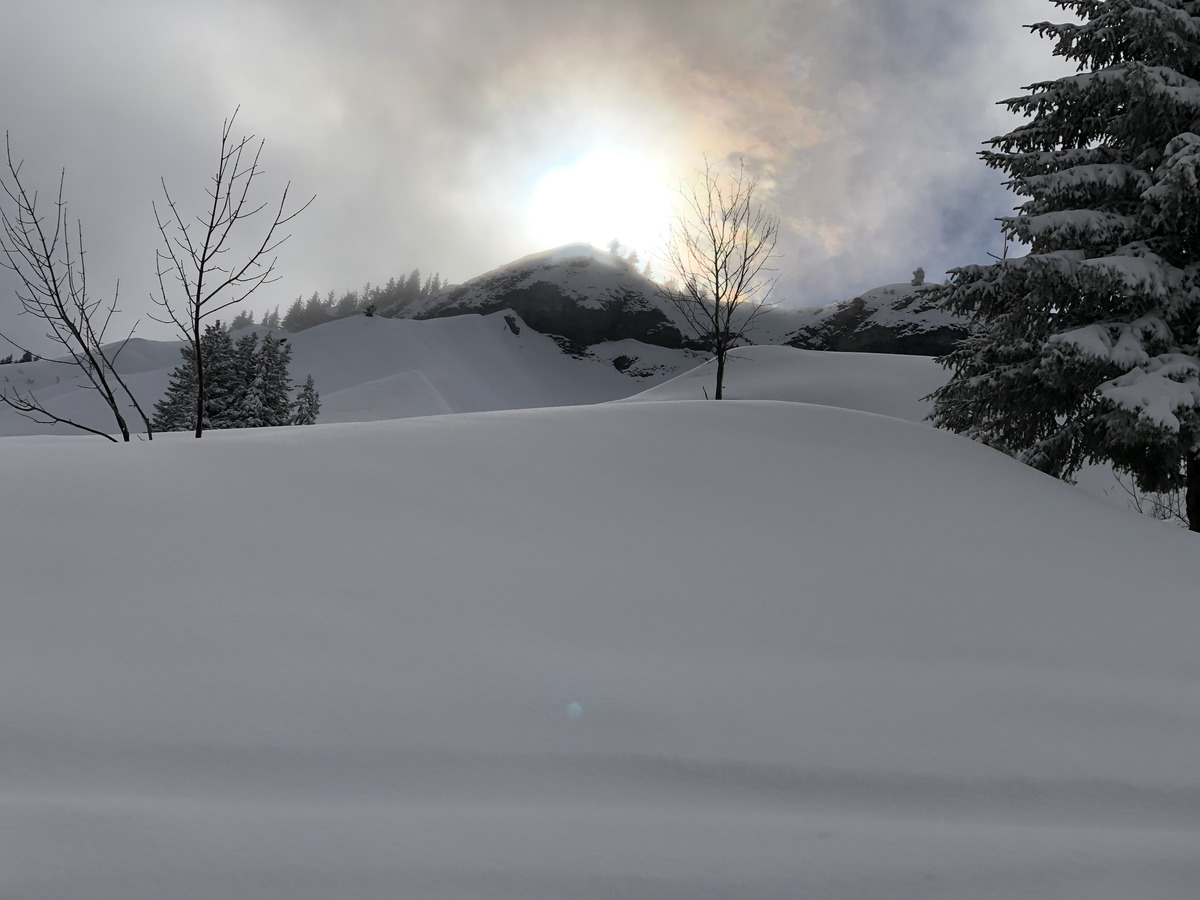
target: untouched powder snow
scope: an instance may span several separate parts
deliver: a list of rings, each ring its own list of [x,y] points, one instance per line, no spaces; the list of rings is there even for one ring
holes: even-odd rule
[[[897,419],[798,402],[627,403],[221,433],[123,445],[56,437],[5,438],[0,583],[0,896],[62,900],[387,898],[760,900],[807,897],[1084,900],[1191,899],[1200,880],[1200,682],[1196,536],[1121,512],[970,441]]]
[[[309,329],[290,337],[295,351],[291,371],[298,381],[311,372],[322,396],[321,423],[377,420],[442,413],[586,404],[624,397],[641,389],[644,383],[620,373],[609,363],[592,359],[578,359],[565,355],[553,340],[526,327],[509,311],[482,316],[468,315],[423,321],[357,316]],[[515,321],[520,334],[514,334],[506,318]]]
[[[593,358],[578,359],[565,355],[551,338],[526,328],[514,314],[505,311],[485,316],[469,315],[426,321],[354,316],[288,336],[294,350],[291,372],[298,385],[311,373],[321,397],[320,423],[365,421],[437,414],[594,403],[628,396],[700,360],[686,353],[627,342],[620,352],[654,359],[655,364],[646,377],[635,378],[619,373],[608,359]],[[32,392],[54,413],[95,428],[115,430],[114,420],[95,392],[79,387],[77,369],[50,360],[0,366],[0,387]],[[121,352],[117,367],[149,415],[166,390],[170,371],[180,363],[179,343],[134,340]],[[4,406],[0,406],[0,435],[81,434],[65,426],[40,426]],[[141,424],[133,410],[126,411],[132,429]],[[516,334],[507,321],[511,318],[520,332]]]
[[[929,357],[802,350],[784,346],[746,346],[730,351],[726,363],[724,394],[727,399],[779,400],[819,404],[870,412],[916,421],[925,419],[932,407],[922,399],[945,382],[947,373]],[[715,386],[715,363],[709,362],[630,398],[628,402],[671,400],[697,400],[712,396]]]

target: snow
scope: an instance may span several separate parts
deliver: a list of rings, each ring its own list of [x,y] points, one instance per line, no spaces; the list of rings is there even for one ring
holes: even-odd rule
[[[923,398],[946,382],[946,372],[929,357],[860,353],[833,353],[776,346],[755,346],[736,348],[728,354],[724,390],[727,399],[775,400],[826,405],[896,417],[921,422],[933,409]],[[710,362],[629,398],[629,402],[673,400],[699,400],[712,394],[715,376],[714,365]]]
[[[1023,232],[1035,240],[1052,232],[1064,231],[1073,233],[1090,240],[1104,240],[1113,235],[1133,232],[1137,223],[1136,217],[1119,215],[1091,209],[1076,209],[1050,212],[1039,215],[1021,217],[1010,221],[1018,222]]]
[[[554,406],[599,402],[622,397],[639,390],[643,384],[619,372],[607,361],[571,358],[563,353],[553,339],[533,331],[508,310],[484,316],[468,315],[422,321],[356,316],[303,331],[291,338],[294,347],[293,374],[301,378],[311,373],[321,394],[322,423],[372,420],[439,413]],[[505,318],[516,320],[520,333],[514,335]]]
[[[1145,171],[1130,165],[1120,164],[1084,164],[1040,175],[1023,176],[1023,187],[1027,193],[1057,193],[1102,186],[1114,190],[1126,190],[1132,183],[1140,192],[1151,187],[1151,178]]]
[[[966,320],[942,307],[932,299],[936,286],[931,284],[914,285],[906,282],[881,286],[854,298],[817,308],[772,308],[756,322],[749,336],[757,343],[782,343],[797,337],[817,336],[829,329],[848,329],[861,333],[876,328],[894,329],[899,337],[947,328],[966,328]],[[854,311],[857,306],[865,313],[861,322],[838,322]]]
[[[621,402],[461,413],[466,404],[589,402],[625,396],[647,386],[600,359],[572,360],[527,328],[513,336],[499,315],[423,322],[354,318],[295,335],[295,376],[312,371],[334,415],[375,421],[157,437],[152,444],[38,435],[4,438],[0,577],[0,896],[81,900],[143,898],[432,898],[747,900],[801,897],[1087,900],[1193,897],[1200,878],[1200,677],[1195,536],[1121,511],[979,445],[916,422],[944,373],[929,359],[747,347],[733,353],[726,402],[695,402],[710,365]]]
[[[1200,407],[1200,365],[1194,357],[1170,352],[1150,360],[1141,368],[1135,369],[1101,385],[1097,391],[1100,396],[1113,402],[1118,406],[1137,413],[1141,419],[1172,432],[1178,432],[1181,423],[1175,413],[1179,410]]]
[[[1138,256],[1119,255],[1088,259],[1080,264],[1080,271],[1091,270],[1101,276],[1118,282],[1129,292],[1156,298],[1166,301],[1180,293],[1182,279],[1177,271],[1167,266],[1161,258],[1153,254]]]
[[[1159,315],[1142,316],[1132,322],[1097,323],[1052,336],[1048,339],[1047,344],[1069,346],[1084,354],[1121,367],[1130,368],[1147,364],[1150,358],[1145,347],[1146,339],[1160,343],[1170,340],[1170,330]]]
[[[640,274],[635,266],[621,257],[587,244],[577,243],[530,255],[515,261],[419,303],[405,311],[404,315],[419,317],[443,308],[469,308],[499,291],[518,291],[542,283],[553,285],[582,308],[602,308],[615,300],[631,304],[633,308],[659,308],[672,319],[676,318],[669,304],[657,302],[653,295],[653,284]]]
[[[603,355],[578,360],[563,354],[553,340],[530,329],[507,309],[487,316],[469,315],[424,321],[357,316],[332,322],[289,336],[294,352],[290,373],[299,385],[311,373],[321,396],[321,423],[375,420],[445,413],[592,403],[625,397],[700,361],[696,356],[626,341],[620,353],[653,361],[648,377],[635,378],[619,373]],[[0,386],[32,390],[54,412],[92,427],[113,429],[113,419],[94,392],[81,388],[74,368],[49,361],[0,366]],[[119,355],[117,367],[149,413],[166,390],[170,371],[180,363],[179,342],[134,341]],[[0,407],[0,436],[68,432],[63,426],[37,426],[6,407]],[[513,334],[505,317],[516,320],[521,334]]]

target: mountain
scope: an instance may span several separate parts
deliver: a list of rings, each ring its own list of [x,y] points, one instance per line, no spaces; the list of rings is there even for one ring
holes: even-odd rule
[[[669,303],[660,298],[657,286],[623,258],[584,244],[573,244],[526,257],[463,283],[401,313],[416,320],[460,315],[466,313],[488,314],[511,309],[533,330],[561,337],[569,350],[577,352],[592,345],[608,341],[634,340],[670,348],[682,348],[685,343],[684,331]]]
[[[580,353],[599,343],[629,340],[672,349],[694,346],[693,334],[656,285],[620,256],[578,243],[528,256],[459,285],[401,312],[401,316],[422,319],[513,310],[534,331],[557,336],[569,352]],[[821,307],[770,307],[760,316],[748,336],[753,343],[784,344],[803,349],[942,356],[967,334],[966,321],[939,308],[933,297],[934,286],[903,283],[880,287],[854,298]]]
[[[851,352],[869,352],[929,356],[943,356],[968,334],[966,320],[941,308],[935,300],[936,285],[901,283],[876,288],[857,297],[818,308],[804,308],[787,311],[791,330],[783,336],[782,342],[797,348]]]

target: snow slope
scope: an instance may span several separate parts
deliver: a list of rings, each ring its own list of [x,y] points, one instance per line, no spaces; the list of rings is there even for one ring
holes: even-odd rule
[[[423,321],[357,316],[309,329],[291,337],[294,351],[292,370],[298,381],[311,372],[322,395],[321,423],[367,421],[427,414],[587,404],[625,397],[645,384],[598,360],[574,358],[563,353],[552,339],[524,326],[512,313],[500,312],[485,316],[467,315]],[[515,323],[519,333],[514,333],[506,317]]]
[[[728,353],[724,390],[727,399],[774,400],[820,404],[921,421],[931,412],[930,405],[922,399],[946,381],[946,372],[928,357],[865,353],[840,353],[804,350],[783,346],[746,346]],[[715,363],[709,362],[629,398],[629,402],[672,400],[699,400],[712,395],[715,384]]]
[[[183,436],[127,445],[43,437],[6,438],[0,450],[12,476],[0,481],[3,600],[0,604],[0,896],[63,900],[149,898],[432,898],[754,900],[801,897],[1119,899],[1193,898],[1200,879],[1200,684],[1196,536],[1130,516],[969,441],[898,419],[796,402],[613,404]]]
[[[295,352],[290,372],[299,384],[312,373],[322,399],[321,422],[367,421],[420,415],[594,403],[627,396],[700,361],[683,352],[622,341],[622,354],[654,359],[654,366],[641,366],[629,374],[620,374],[607,359],[592,357],[580,359],[564,354],[553,340],[528,328],[513,314],[504,311],[485,316],[471,315],[425,321],[356,316],[312,328],[290,337]],[[0,366],[0,386],[31,390],[55,413],[95,428],[115,430],[112,417],[94,392],[80,388],[77,369],[49,361]],[[118,367],[149,414],[166,389],[170,371],[180,362],[179,343],[135,340],[118,357]],[[64,426],[39,426],[0,405],[0,436],[48,433],[73,433]],[[130,422],[140,421],[130,409]]]

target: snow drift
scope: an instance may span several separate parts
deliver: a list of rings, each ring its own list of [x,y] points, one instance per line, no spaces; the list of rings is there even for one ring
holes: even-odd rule
[[[504,311],[485,316],[469,315],[424,321],[357,316],[335,321],[289,336],[294,352],[291,373],[299,384],[311,373],[322,396],[321,423],[363,421],[458,412],[587,404],[625,397],[699,362],[695,355],[624,341],[619,352],[632,360],[653,359],[653,365],[638,365],[624,375],[602,353],[581,359],[564,354],[554,340],[526,327],[514,314]],[[95,428],[114,429],[112,417],[95,392],[82,387],[75,368],[45,359],[33,363],[0,366],[0,387],[32,391],[55,413]],[[119,354],[117,367],[149,414],[167,389],[169,372],[180,363],[179,343],[134,340]],[[0,435],[53,433],[78,434],[65,426],[41,426],[0,405]],[[141,423],[130,409],[130,421]]]
[[[98,898],[690,898],[1183,898],[1200,882],[1200,793],[1195,536],[1123,513],[971,442],[893,418],[796,402],[618,404],[212,434],[122,446],[60,438],[8,438],[0,446],[13,476],[3,480],[0,735],[0,889],[11,897]]]

